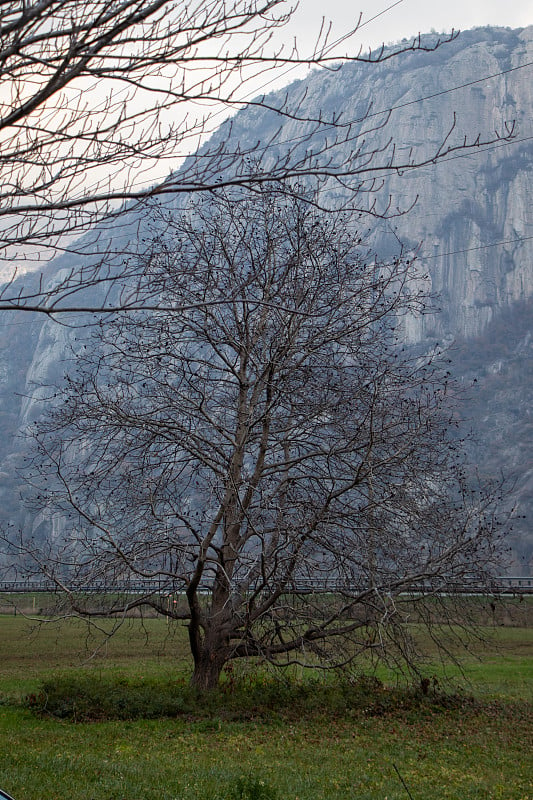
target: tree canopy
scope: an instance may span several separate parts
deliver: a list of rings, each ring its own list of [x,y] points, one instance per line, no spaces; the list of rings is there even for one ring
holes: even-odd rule
[[[260,657],[278,665],[296,661],[334,667],[365,651],[416,663],[405,626],[414,607],[422,620],[441,594],[472,580],[488,581],[496,546],[497,523],[491,494],[471,488],[464,470],[461,443],[454,438],[453,387],[433,354],[412,354],[400,345],[403,316],[423,312],[428,301],[423,277],[407,253],[383,263],[364,246],[351,218],[325,213],[283,184],[278,191],[221,189],[177,217],[168,218],[138,260],[148,292],[162,295],[161,311],[125,313],[101,324],[88,341],[81,340],[74,364],[56,391],[55,406],[32,430],[38,447],[30,470],[42,516],[54,520],[54,533],[41,547],[34,539],[22,545],[34,565],[66,593],[73,611],[82,615],[127,611],[142,605],[187,622],[195,665],[194,682],[201,688],[215,686],[225,662],[238,657]],[[93,584],[145,587],[140,593],[121,596],[100,612],[82,592]]]

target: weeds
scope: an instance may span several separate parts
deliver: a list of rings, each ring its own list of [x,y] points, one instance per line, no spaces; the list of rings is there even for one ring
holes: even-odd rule
[[[250,773],[250,775],[242,776],[235,780],[222,795],[217,795],[213,800],[277,800],[278,796],[277,791],[262,779],[256,777]]]
[[[146,680],[112,676],[82,675],[59,675],[43,681],[39,690],[25,697],[25,705],[38,715],[47,715],[77,722],[92,721],[150,719],[184,717],[235,720],[270,718],[293,719],[309,715],[342,716],[346,715],[377,716],[389,714],[432,713],[446,709],[464,708],[473,704],[473,699],[464,695],[446,694],[426,682],[415,688],[390,688],[373,676],[361,676],[356,680],[322,681],[318,679],[283,681],[261,676],[256,680],[249,676],[242,680],[234,676],[218,690],[200,693],[183,681]]]

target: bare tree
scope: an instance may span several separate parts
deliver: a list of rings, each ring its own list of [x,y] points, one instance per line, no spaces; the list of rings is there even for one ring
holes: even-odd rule
[[[438,595],[472,579],[487,580],[494,555],[496,526],[490,496],[468,491],[459,442],[449,437],[453,419],[452,389],[431,356],[410,357],[399,345],[397,331],[405,314],[424,313],[424,280],[407,254],[383,264],[367,251],[348,216],[328,215],[279,186],[283,192],[222,190],[175,220],[150,245],[141,260],[147,286],[160,290],[164,311],[121,314],[95,332],[76,359],[75,370],[56,393],[56,407],[32,430],[38,445],[32,469],[41,513],[55,519],[55,533],[41,549],[34,540],[22,544],[34,565],[64,592],[74,613],[85,615],[125,612],[143,604],[187,623],[194,666],[193,684],[201,688],[215,687],[225,662],[239,657],[259,657],[278,665],[297,661],[330,667],[347,662],[365,650],[415,663],[405,630],[414,609],[427,610]],[[82,592],[88,585],[113,586],[138,589],[98,611]]]
[[[469,143],[447,137],[435,153],[398,155],[392,141],[370,144],[367,137],[387,126],[388,112],[376,115],[369,108],[356,121],[336,112],[328,116],[305,108],[305,91],[298,102],[285,96],[247,98],[242,87],[256,88],[258,76],[287,65],[338,66],[343,59],[379,62],[411,49],[436,49],[441,40],[419,41],[366,55],[343,50],[354,31],[331,43],[327,26],[323,26],[311,53],[300,54],[295,47],[277,48],[271,38],[291,18],[281,0],[234,0],[229,5],[221,0],[185,3],[181,0],[90,0],[84,3],[73,0],[0,0],[0,255],[9,265],[35,260],[45,264],[57,250],[94,251],[90,268],[73,270],[53,287],[10,284],[2,290],[0,308],[60,313],[84,306],[75,296],[87,286],[111,282],[116,276],[101,259],[112,245],[101,224],[110,225],[118,214],[126,225],[125,213],[154,193],[189,196],[221,184],[255,185],[259,179],[255,166],[250,170],[248,156],[259,157],[256,143],[248,147],[233,139],[230,125],[212,146],[199,150],[198,145],[218,126],[220,109],[233,110],[250,103],[272,112],[279,122],[263,146],[262,182],[303,176],[336,181],[349,193],[373,193],[384,170],[403,170],[444,157],[452,150],[480,144],[476,137]],[[166,158],[172,170],[187,155],[185,163],[165,180],[155,180],[152,168]],[[298,136],[287,142],[281,124],[288,118],[298,123]],[[73,237],[97,225],[101,225],[90,243],[73,243]],[[115,307],[136,307],[131,294],[115,299]],[[354,140],[351,158],[339,157],[339,145]]]

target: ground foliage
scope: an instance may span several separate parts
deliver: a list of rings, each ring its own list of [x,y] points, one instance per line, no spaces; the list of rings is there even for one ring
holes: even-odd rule
[[[260,675],[236,680],[230,673],[219,689],[207,693],[196,690],[184,681],[167,681],[87,674],[66,674],[43,681],[38,691],[27,695],[24,702],[33,712],[74,721],[132,720],[183,716],[189,719],[206,719],[245,720],[277,718],[281,720],[293,720],[305,716],[369,716],[437,713],[446,709],[471,709],[478,705],[472,696],[442,691],[436,678],[423,677],[419,685],[407,687],[390,687],[374,676],[362,675],[352,680],[342,679],[324,681],[317,677],[299,681],[288,681]]]

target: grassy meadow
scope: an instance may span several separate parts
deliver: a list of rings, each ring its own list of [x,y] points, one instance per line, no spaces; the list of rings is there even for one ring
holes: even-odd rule
[[[531,800],[533,796],[533,627],[499,626],[482,630],[492,639],[482,653],[478,645],[465,656],[462,676],[457,668],[434,661],[423,668],[432,685],[429,695],[398,690],[392,673],[378,675],[385,685],[367,680],[349,682],[294,673],[290,682],[238,665],[216,696],[196,702],[187,686],[190,664],[185,630],[163,619],[127,620],[112,638],[106,638],[113,621],[102,621],[100,631],[89,632],[81,622],[47,623],[36,630],[22,615],[0,615],[0,786],[20,800],[275,800],[436,800]],[[83,722],[33,713],[27,699],[38,696],[44,681],[75,687],[95,686],[128,717],[127,697],[140,697],[148,706],[169,691],[179,702],[175,714],[165,718],[115,719],[112,714]]]

